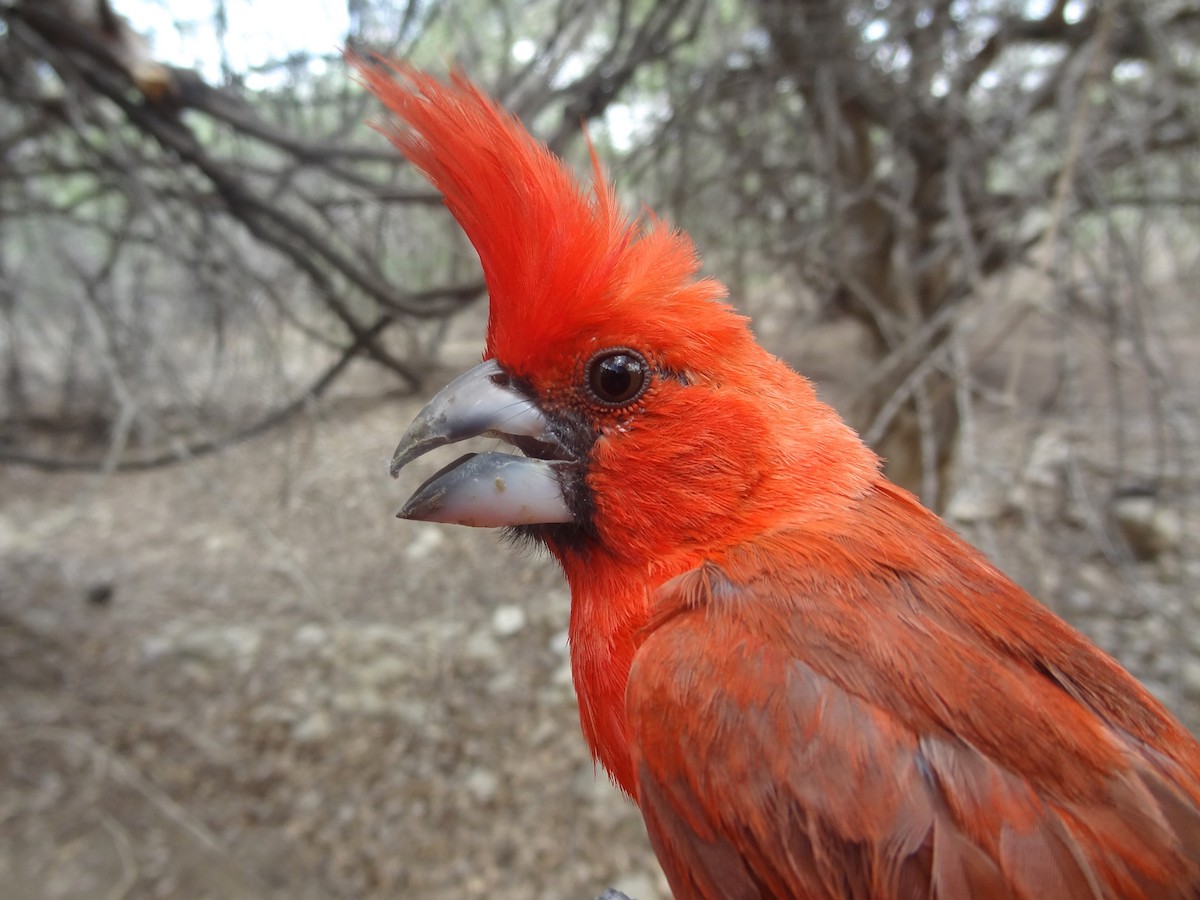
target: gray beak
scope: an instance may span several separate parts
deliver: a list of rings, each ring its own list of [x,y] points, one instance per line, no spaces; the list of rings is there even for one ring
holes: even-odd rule
[[[407,429],[392,457],[390,472],[395,478],[404,466],[433,449],[479,436],[494,436],[527,448],[543,448],[549,458],[544,459],[496,452],[467,454],[444,468],[419,487],[398,513],[400,518],[485,527],[562,523],[574,520],[564,498],[563,481],[578,469],[552,434],[549,420],[532,399],[512,385],[497,362],[489,360],[455,378],[428,402]]]

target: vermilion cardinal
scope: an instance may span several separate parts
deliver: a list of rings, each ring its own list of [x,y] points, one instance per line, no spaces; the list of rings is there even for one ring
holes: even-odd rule
[[[432,448],[480,435],[498,436],[521,452],[466,455],[423,484],[400,511],[401,518],[510,528],[545,545],[562,566],[571,589],[571,659],[583,733],[594,755],[640,808],[655,849],[677,898],[1200,898],[1200,745],[1116,662],[1030,597],[911,496],[882,477],[878,459],[803,378],[761,348],[716,281],[697,277],[698,259],[689,238],[653,217],[639,223],[622,213],[593,156],[593,189],[584,191],[566,166],[462,76],[445,82],[401,64],[358,63],[362,79],[396,116],[386,134],[438,190],[479,254],[491,300],[484,361],[437,393],[404,434],[392,462],[392,474]]]

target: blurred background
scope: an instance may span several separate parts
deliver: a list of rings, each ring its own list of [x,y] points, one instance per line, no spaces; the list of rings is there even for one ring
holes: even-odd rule
[[[806,374],[888,461],[888,470],[1048,604],[1120,659],[1195,730],[1200,724],[1200,446],[1200,12],[1190,0],[302,0],[0,0],[0,880],[5,898],[260,897],[592,898],[611,884],[642,900],[666,896],[636,812],[593,768],[580,737],[565,652],[568,595],[553,564],[486,531],[396,522],[391,516],[422,473],[387,479],[387,458],[422,398],[480,356],[487,301],[476,259],[437,197],[368,126],[382,111],[347,75],[342,47],[378,50],[442,72],[457,64],[584,173],[583,122],[629,209],[650,209],[688,230],[765,345]]]

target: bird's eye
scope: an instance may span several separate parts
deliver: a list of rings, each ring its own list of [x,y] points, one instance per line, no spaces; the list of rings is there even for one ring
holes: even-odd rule
[[[649,367],[645,359],[635,351],[623,348],[602,351],[591,358],[587,368],[587,385],[592,397],[601,404],[613,407],[625,406],[641,396],[648,384]]]

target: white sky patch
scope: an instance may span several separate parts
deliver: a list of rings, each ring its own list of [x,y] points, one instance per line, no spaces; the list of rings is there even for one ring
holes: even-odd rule
[[[863,30],[863,36],[865,40],[872,42],[882,40],[888,33],[888,24],[882,20],[872,20]]]
[[[1147,72],[1147,67],[1144,62],[1137,60],[1123,60],[1114,67],[1113,72],[1114,81],[1126,82],[1136,80],[1144,76]]]
[[[230,67],[238,74],[296,53],[328,54],[339,51],[350,28],[345,0],[226,0],[227,28],[225,51]],[[220,82],[221,51],[214,23],[215,0],[113,0],[115,9],[151,41],[155,58],[167,64],[198,70],[211,84]],[[604,126],[615,148],[625,153],[654,126],[663,111],[654,104],[642,101],[637,103],[613,103],[604,114]],[[566,59],[555,74],[555,87],[568,83],[585,72],[591,59],[605,48],[598,36],[591,44]],[[526,37],[514,41],[510,53],[517,63],[528,63],[538,52],[538,43]],[[245,74],[250,89],[265,89],[277,86],[285,75],[267,76]],[[308,64],[312,74],[320,75],[327,63],[315,59]]]
[[[346,39],[349,23],[345,0],[226,0],[227,26],[225,50],[233,71],[244,71],[294,53],[307,52],[322,54],[338,52]],[[150,38],[156,58],[165,63],[198,70],[207,80],[219,80],[221,55],[214,24],[214,2],[208,0],[114,0],[114,7],[129,19],[133,27]],[[250,84],[255,88],[269,86],[265,84]]]
[[[1024,15],[1032,19],[1042,19],[1050,13],[1054,6],[1055,0],[1027,0],[1023,11]]]
[[[512,58],[519,63],[528,63],[537,54],[537,45],[535,41],[527,38],[523,38],[515,41],[511,49]]]
[[[603,114],[604,125],[614,148],[621,153],[627,152],[643,137],[651,131],[662,114],[662,109],[648,102],[626,103],[617,102],[610,105]]]
[[[1063,10],[1063,20],[1068,24],[1075,24],[1080,21],[1086,16],[1088,9],[1087,4],[1081,0],[1071,0],[1065,6]]]

